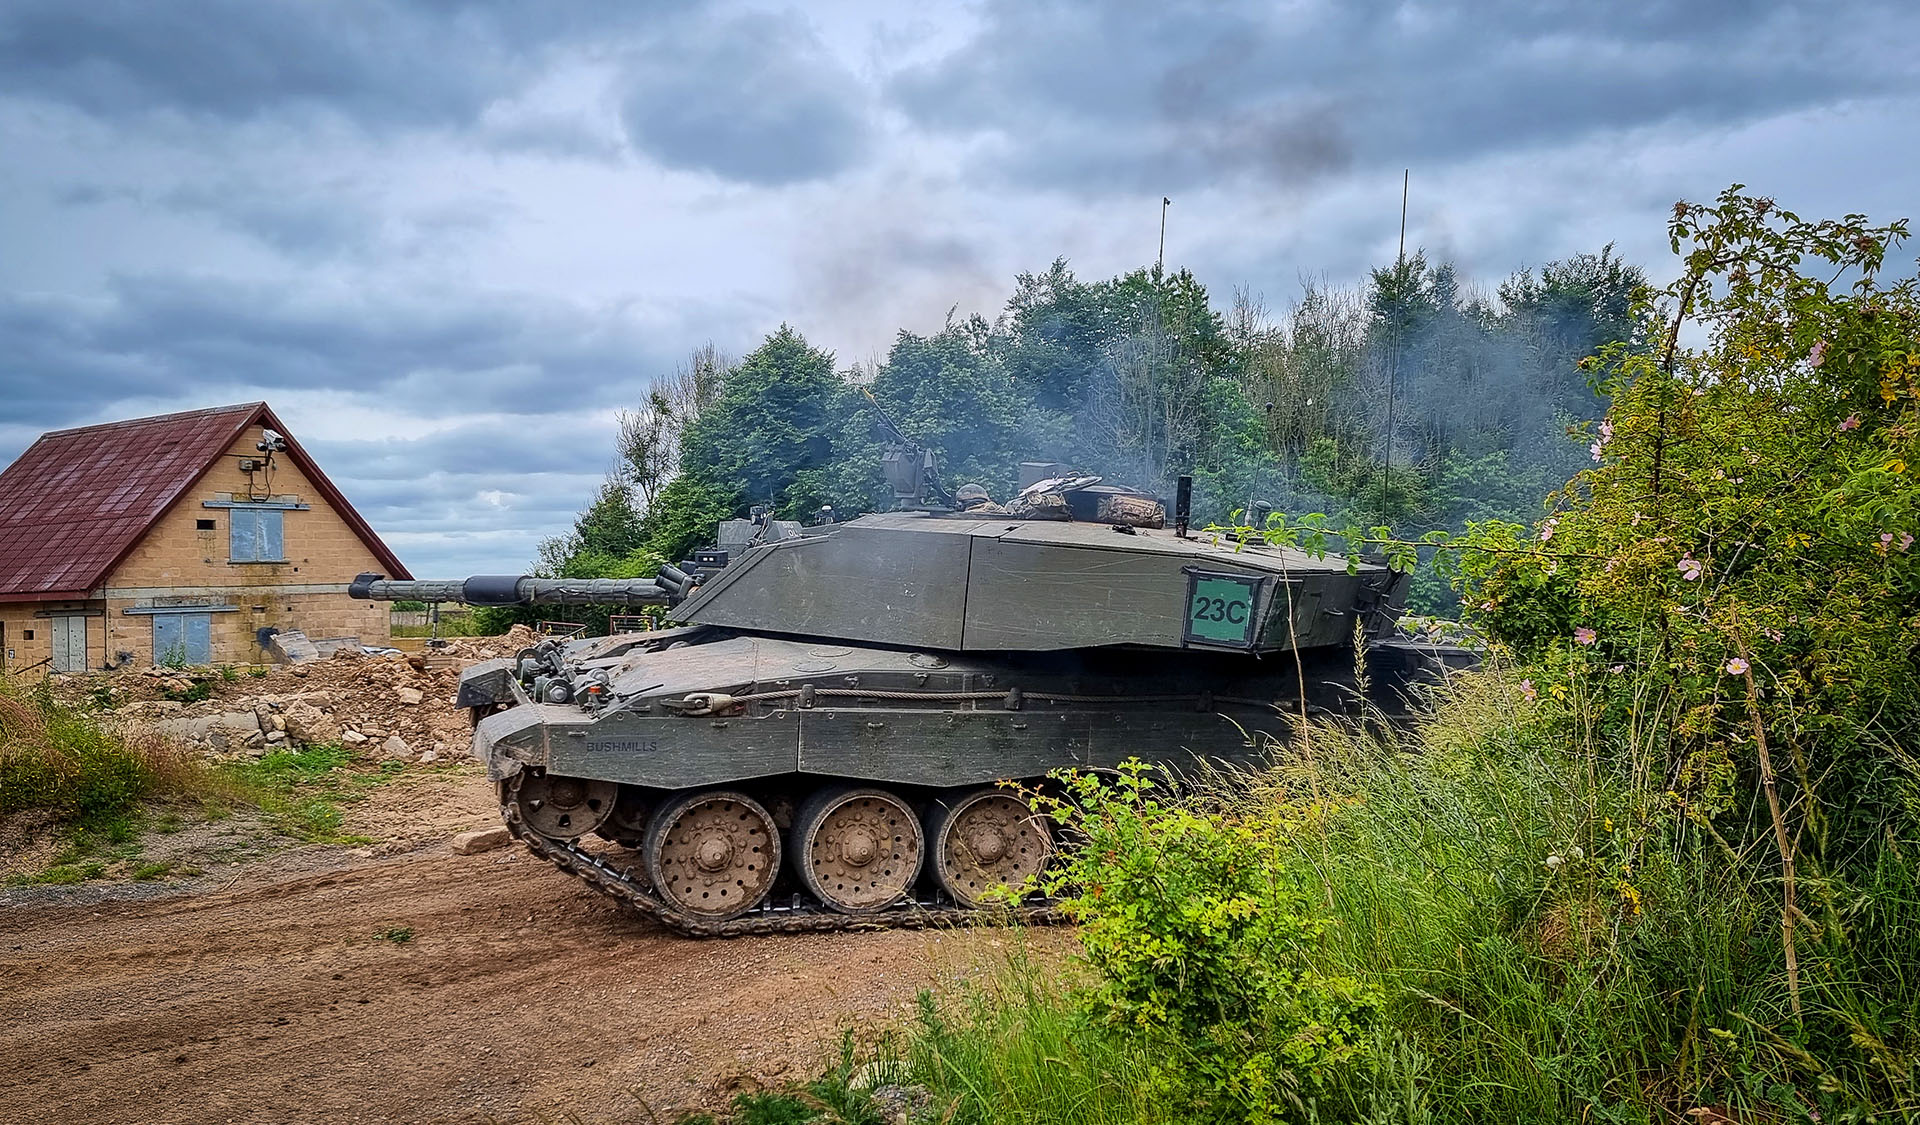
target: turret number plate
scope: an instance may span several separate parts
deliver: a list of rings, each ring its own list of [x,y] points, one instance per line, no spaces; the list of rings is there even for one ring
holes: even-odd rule
[[[1248,575],[1187,570],[1189,580],[1183,640],[1185,644],[1247,649],[1254,648],[1258,638],[1257,614],[1264,578]]]

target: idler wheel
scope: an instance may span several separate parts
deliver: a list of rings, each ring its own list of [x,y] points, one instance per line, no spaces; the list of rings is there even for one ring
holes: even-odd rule
[[[984,788],[935,800],[927,819],[928,849],[934,873],[942,889],[967,908],[980,906],[987,892],[998,886],[1018,886],[1041,873],[1052,855],[1054,844],[1050,823],[1015,796],[1000,789]]]
[[[537,834],[559,840],[572,840],[595,830],[605,822],[615,807],[618,786],[615,782],[524,772],[516,777],[512,792],[512,800],[522,822]]]
[[[621,786],[611,814],[594,832],[602,838],[619,844],[630,849],[638,849],[643,846],[651,803],[640,789],[632,786]]]
[[[778,828],[765,808],[745,794],[729,790],[709,790],[685,794],[669,801],[653,814],[645,835],[644,860],[655,891],[678,911],[710,922],[738,916],[760,904],[770,892],[781,861]]]
[[[824,904],[845,914],[865,914],[880,911],[898,902],[918,878],[925,855],[920,820],[903,800],[883,789],[834,787],[819,790],[800,805],[794,818],[791,837],[797,853],[795,865],[806,888]]]

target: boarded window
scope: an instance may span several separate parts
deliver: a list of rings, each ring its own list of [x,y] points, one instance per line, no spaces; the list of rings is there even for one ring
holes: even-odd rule
[[[230,561],[237,562],[284,561],[283,528],[283,510],[274,509],[233,508],[229,514],[230,546]]]
[[[168,666],[202,665],[211,663],[211,614],[162,613],[152,616],[154,663]]]

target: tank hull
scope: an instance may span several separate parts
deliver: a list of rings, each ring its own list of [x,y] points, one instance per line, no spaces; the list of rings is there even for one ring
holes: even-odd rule
[[[789,776],[842,778],[921,788],[947,788],[1042,776],[1062,768],[1109,768],[1134,757],[1186,769],[1202,761],[1247,762],[1261,754],[1260,734],[1282,735],[1297,712],[1303,670],[1310,710],[1345,710],[1354,700],[1351,662],[1313,656],[1297,669],[1293,660],[1198,656],[1173,668],[1145,653],[1101,652],[986,657],[740,636],[621,658],[619,677],[648,680],[649,690],[597,716],[578,707],[523,701],[480,720],[474,749],[497,781],[526,768],[663,790]],[[720,706],[684,706],[689,696],[713,695]]]

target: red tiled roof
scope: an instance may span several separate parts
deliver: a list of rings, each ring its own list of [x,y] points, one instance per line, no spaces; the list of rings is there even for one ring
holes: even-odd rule
[[[148,530],[249,427],[259,421],[285,435],[287,430],[263,401],[50,432],[43,435],[0,475],[0,599],[45,600],[82,597],[100,584]],[[395,577],[409,577],[406,570],[289,435],[287,453]]]

